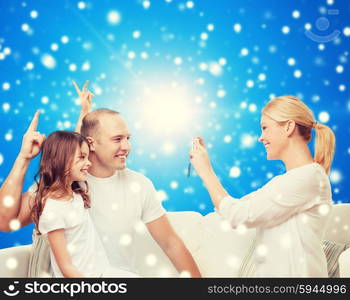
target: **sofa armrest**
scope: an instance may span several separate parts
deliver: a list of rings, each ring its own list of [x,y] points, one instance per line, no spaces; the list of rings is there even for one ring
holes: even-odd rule
[[[0,278],[7,277],[27,277],[29,260],[31,251],[31,243],[30,245],[20,246],[3,249],[0,250]]]
[[[339,276],[342,277],[350,277],[350,248],[349,248],[343,252],[339,257]]]

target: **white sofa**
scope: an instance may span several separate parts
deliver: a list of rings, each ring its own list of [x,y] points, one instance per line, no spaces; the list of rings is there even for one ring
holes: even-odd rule
[[[168,215],[171,223],[190,251],[198,265],[203,277],[240,277],[242,273],[242,262],[247,258],[247,253],[251,250],[255,235],[255,229],[231,229],[227,221],[223,220],[218,214],[214,212],[204,216],[196,212],[170,212]],[[151,237],[144,225],[137,227],[137,237],[134,242],[138,253],[136,263],[141,275],[145,277],[178,277],[179,275],[166,256]],[[26,245],[0,250],[0,277],[27,277],[28,264],[32,245]],[[337,204],[332,211],[332,217],[326,231],[325,239],[342,244],[350,245],[350,204]],[[350,247],[339,257],[340,277],[350,277]]]

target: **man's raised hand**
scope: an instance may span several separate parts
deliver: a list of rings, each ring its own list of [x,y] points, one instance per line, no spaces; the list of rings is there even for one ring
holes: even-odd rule
[[[79,97],[81,102],[82,111],[85,115],[86,114],[91,111],[92,105],[92,99],[94,96],[94,94],[90,92],[87,88],[89,81],[87,80],[84,85],[81,91],[75,81],[72,81],[72,82]]]

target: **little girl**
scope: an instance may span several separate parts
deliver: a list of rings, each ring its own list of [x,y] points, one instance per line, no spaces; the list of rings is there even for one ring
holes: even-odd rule
[[[89,150],[88,141],[77,132],[57,131],[49,135],[42,145],[42,154],[40,162],[39,179],[32,209],[32,216],[36,226],[37,233],[46,236],[50,246],[51,265],[55,277],[134,277],[137,275],[110,267],[105,251],[89,215],[89,209],[91,205],[86,180],[87,172],[92,163],[88,160]]]

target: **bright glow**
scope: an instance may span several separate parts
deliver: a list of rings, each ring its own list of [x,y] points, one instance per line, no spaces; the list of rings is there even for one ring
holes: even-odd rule
[[[38,12],[34,10],[30,12],[31,19],[32,18],[34,19],[38,17]]]
[[[217,95],[220,99],[221,98],[225,97],[226,93],[226,91],[222,89],[221,89],[217,91]]]
[[[296,78],[300,78],[302,76],[302,72],[299,70],[295,70],[294,73],[294,77]]]
[[[10,84],[8,82],[4,82],[6,83],[3,83],[2,87],[4,91],[11,89],[10,88]]]
[[[156,265],[157,261],[157,259],[156,255],[152,254],[148,254],[145,259],[146,263],[148,266],[152,266]]]
[[[2,106],[4,113],[5,111],[5,113],[9,111],[10,107],[10,104],[6,102],[5,103],[4,102]]]
[[[182,63],[182,58],[181,57],[177,57],[174,59],[174,63],[177,65],[181,65]]]
[[[329,113],[325,111],[323,111],[319,113],[318,118],[321,121],[319,122],[326,123],[329,121],[330,117]]]
[[[298,10],[294,10],[292,14],[293,18],[297,19],[298,18],[300,17],[300,12]]]
[[[304,27],[306,30],[310,30],[312,27],[310,23],[306,23],[304,26]]]
[[[69,42],[69,38],[67,36],[63,36],[61,37],[61,41],[63,44],[67,44]]]
[[[331,171],[330,175],[330,179],[332,183],[339,183],[342,179],[342,173],[341,175],[340,171],[336,170],[332,170],[334,171]]]
[[[130,234],[124,234],[120,237],[119,241],[120,245],[125,246],[130,245],[132,241],[132,238]]]
[[[236,178],[240,176],[241,172],[240,168],[235,166],[236,167],[232,167],[230,170],[230,172],[229,176],[233,178]]]
[[[267,245],[260,244],[262,245],[258,245],[256,249],[256,251],[257,255],[263,257],[267,255],[268,251],[267,247],[265,246]]]
[[[344,69],[342,65],[338,65],[336,68],[336,72],[338,73],[342,73]]]
[[[248,134],[244,134],[241,138],[241,147],[244,148],[250,148],[254,146],[256,139],[252,136]]]
[[[225,137],[224,135],[224,142],[226,143],[230,143],[232,141],[232,137],[230,135],[226,135]]]
[[[144,0],[142,4],[145,9],[147,9],[151,6],[151,2],[147,0],[145,0],[145,2]]]
[[[200,36],[202,40],[207,40],[208,38],[208,34],[204,32],[203,34],[202,32]]]
[[[246,48],[242,48],[241,51],[241,55],[243,56],[247,56],[249,54],[249,50]]]
[[[32,70],[34,68],[34,64],[31,62],[27,62],[27,64],[25,66],[25,70]]]
[[[248,80],[246,83],[247,87],[250,88],[254,87],[254,81],[252,80]]]
[[[319,206],[318,210],[320,215],[324,215],[322,216],[328,215],[328,214],[330,211],[330,206],[325,204],[323,204]]]
[[[186,271],[182,271],[179,276],[182,278],[190,278],[191,276],[190,272]]]
[[[282,27],[282,31],[284,34],[288,34],[290,32],[290,28],[288,26],[284,26]]]
[[[170,154],[174,153],[174,152],[176,148],[175,144],[173,142],[167,141],[169,142],[165,142],[162,146],[162,149],[165,154]]]
[[[9,270],[13,270],[17,268],[18,264],[18,260],[16,258],[12,257],[11,257],[7,259],[6,262],[6,266]]]
[[[346,90],[346,86],[344,84],[340,84],[342,85],[339,85],[339,91],[345,91]]]
[[[350,27],[345,27],[343,30],[343,34],[346,36],[350,36]]]
[[[222,74],[222,69],[221,65],[215,62],[213,63],[211,63],[209,67],[209,71],[212,75],[217,76],[218,76]]]
[[[3,205],[6,207],[11,207],[13,206],[15,202],[13,197],[11,196],[5,196],[3,199]]]
[[[115,25],[119,24],[121,20],[121,16],[119,12],[112,10],[114,11],[110,11],[107,16],[107,20],[109,24],[114,25]]]
[[[69,70],[73,72],[76,71],[77,67],[76,64],[70,64],[69,66]]]
[[[173,180],[170,184],[170,187],[173,189],[177,189],[178,187],[178,182],[174,181]]]
[[[133,38],[137,39],[141,36],[141,32],[139,31],[134,31],[132,35],[133,35]]]
[[[213,31],[214,29],[214,25],[212,24],[208,24],[207,28],[209,32],[210,31]]]
[[[188,9],[189,8],[190,9],[194,7],[194,2],[192,1],[187,1],[186,5]]]
[[[82,68],[83,71],[87,71],[90,70],[90,63],[87,61],[83,63]]]
[[[241,32],[242,28],[242,27],[239,23],[235,23],[237,24],[234,24],[233,28],[236,33],[237,33]]]
[[[9,222],[9,226],[12,231],[18,230],[19,229],[21,225],[19,221],[20,220],[14,219]]]
[[[258,79],[261,81],[265,81],[266,79],[266,75],[263,73],[262,73],[258,75]]]
[[[191,96],[185,88],[175,85],[168,84],[164,85],[159,84],[153,87],[149,87],[145,88],[142,102],[137,106],[139,115],[138,119],[146,128],[146,129],[159,134],[179,132],[179,131],[187,129],[190,123],[195,124],[194,117],[194,108],[189,104],[193,102]],[[170,144],[164,147],[165,152],[169,152],[171,149]]]
[[[43,96],[41,99],[41,101],[43,104],[47,104],[49,102],[49,98],[47,96]]]
[[[156,192],[156,196],[159,202],[162,202],[168,199],[167,193],[163,190],[159,190]]]
[[[86,8],[86,3],[82,1],[81,0],[78,4],[78,8],[82,10]]]
[[[59,47],[58,44],[54,43],[53,44],[52,43],[50,47],[52,51],[57,51]]]
[[[28,24],[24,23],[24,25],[23,23],[21,27],[22,31],[26,32],[29,31],[29,27],[30,28]]]
[[[287,62],[289,64],[287,65],[294,66],[296,62],[294,58],[289,58]]]

